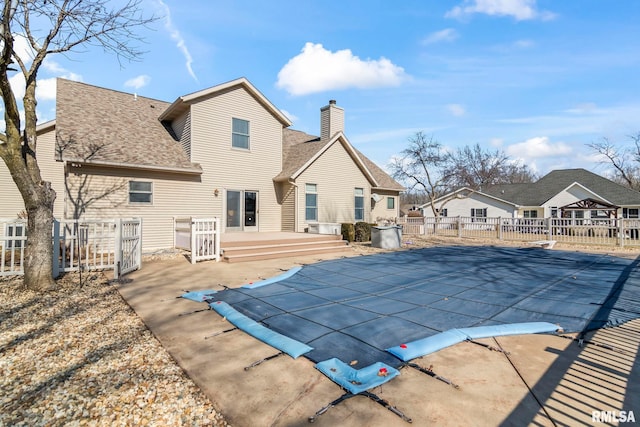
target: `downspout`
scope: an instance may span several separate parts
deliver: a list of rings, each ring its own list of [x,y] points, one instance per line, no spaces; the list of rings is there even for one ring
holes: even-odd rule
[[[294,188],[294,232],[298,232],[298,186],[290,177],[287,182],[293,186]]]

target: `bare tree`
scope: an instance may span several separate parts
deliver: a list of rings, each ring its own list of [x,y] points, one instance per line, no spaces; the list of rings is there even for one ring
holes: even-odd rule
[[[604,136],[600,141],[586,145],[594,152],[604,159],[600,162],[613,168],[613,179],[623,185],[635,190],[640,191],[640,132],[635,135],[629,136],[632,144],[626,145],[617,145]]]
[[[77,51],[91,45],[101,47],[107,52],[115,54],[118,60],[135,60],[143,53],[134,46],[142,39],[134,31],[155,21],[157,17],[144,17],[141,0],[128,0],[114,8],[108,0],[4,0],[0,28],[0,92],[2,96],[6,129],[0,136],[0,154],[22,196],[28,217],[28,237],[25,251],[24,284],[30,289],[44,290],[53,288],[51,232],[53,217],[53,207],[56,195],[49,182],[43,180],[37,163],[36,106],[36,89],[38,73],[46,57],[56,54]],[[24,95],[22,99],[24,118],[22,123],[20,107],[10,82],[15,73],[21,73],[24,80]],[[24,37],[32,51],[28,56],[16,50],[15,37]]]
[[[492,151],[487,149],[483,149],[478,143],[471,147],[467,146],[458,149],[450,153],[447,160],[444,175],[449,178],[448,184],[450,189],[466,187],[476,190],[481,190],[499,184],[524,183],[533,182],[537,177],[527,166],[513,160],[501,150]]]
[[[447,167],[449,156],[440,142],[420,131],[413,136],[409,138],[409,146],[401,152],[401,157],[395,158],[390,165],[391,172],[394,178],[406,183],[410,190],[422,192],[426,195],[431,204],[432,211],[435,217],[439,216],[435,201],[446,193],[450,177],[447,173]]]

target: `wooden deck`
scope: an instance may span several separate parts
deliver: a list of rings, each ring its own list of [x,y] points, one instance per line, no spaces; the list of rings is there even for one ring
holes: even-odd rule
[[[221,235],[222,259],[226,262],[237,262],[290,257],[295,256],[339,252],[351,250],[347,242],[342,240],[342,236],[304,233],[286,232],[237,232],[235,233],[225,233]]]

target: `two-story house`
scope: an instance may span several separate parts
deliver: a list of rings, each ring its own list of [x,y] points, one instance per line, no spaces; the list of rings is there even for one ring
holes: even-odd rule
[[[95,219],[137,217],[143,218],[143,246],[144,250],[171,247],[174,239],[173,222],[174,217],[219,217],[224,233],[241,232],[307,231],[309,224],[366,221],[398,216],[399,194],[404,188],[351,145],[344,133],[344,110],[332,101],[320,110],[320,137],[289,129],[292,122],[244,77],[181,97],[170,103],[63,79],[57,80],[56,119],[38,126],[38,160],[44,179],[50,181],[57,194],[53,216],[64,219]],[[0,163],[0,217],[15,218],[25,207],[4,163]]]

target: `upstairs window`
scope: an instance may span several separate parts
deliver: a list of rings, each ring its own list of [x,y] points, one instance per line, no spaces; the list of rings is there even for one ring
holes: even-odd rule
[[[136,204],[152,204],[152,182],[134,181],[129,181],[129,203]]]
[[[364,188],[355,188],[355,221],[364,221]]]
[[[639,209],[635,208],[623,208],[623,218],[635,219],[640,218],[639,211]]]
[[[387,209],[395,209],[395,198],[393,197],[387,197]]]
[[[232,147],[242,149],[249,150],[249,121],[233,118],[232,121]]]
[[[305,184],[305,221],[318,221],[318,213],[317,184]]]
[[[538,216],[538,211],[536,210],[524,210],[523,213],[523,217],[526,218],[537,218]]]

